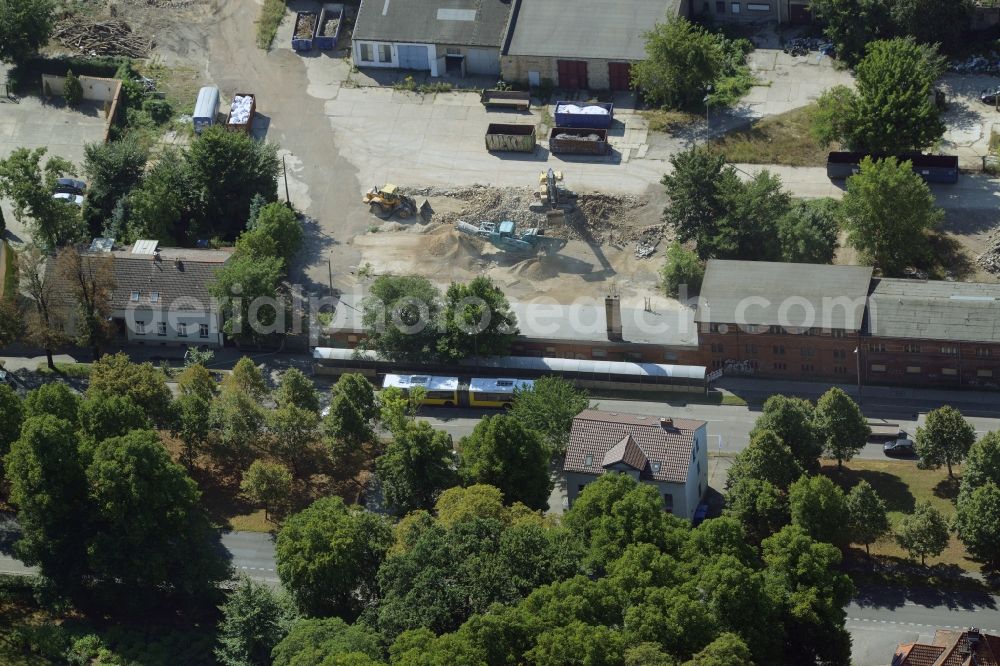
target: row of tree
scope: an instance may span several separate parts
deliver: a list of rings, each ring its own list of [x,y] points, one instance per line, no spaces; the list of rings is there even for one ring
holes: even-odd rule
[[[857,250],[862,259],[878,267],[884,276],[900,275],[911,266],[931,263],[930,235],[943,218],[943,211],[936,206],[932,192],[906,160],[864,158],[858,173],[847,179],[847,190],[841,202],[825,199],[793,202],[777,177],[764,169],[747,181],[740,179],[735,168],[726,164],[724,156],[709,149],[696,147],[672,157],[673,171],[662,178],[670,202],[663,216],[676,229],[678,241],[669,249],[663,275],[665,290],[676,297],[681,285],[688,285],[688,293],[700,287],[704,260],[711,258],[818,263],[829,263],[833,259],[840,229],[846,230],[848,243]],[[694,244],[694,251],[685,250],[679,243]]]
[[[277,198],[277,176],[280,165],[275,145],[256,141],[248,135],[215,127],[205,131],[187,150],[170,149],[160,155],[154,165],[148,169],[149,151],[133,139],[86,145],[82,171],[89,182],[83,208],[52,198],[57,178],[77,174],[76,167],[61,157],[51,157],[42,164],[47,149],[18,149],[0,163],[0,192],[13,200],[15,218],[28,226],[36,243],[50,249],[104,235],[125,242],[141,238],[157,239],[167,245],[211,239],[236,240],[250,215],[252,200],[259,196],[269,203]]]
[[[864,56],[867,44],[876,40],[897,37],[910,37],[920,43],[928,45],[940,44],[951,51],[963,48],[962,36],[969,28],[974,6],[973,0],[812,0],[810,6],[813,16],[824,24],[824,32],[834,44],[838,57],[853,66]]]
[[[393,526],[381,518],[324,498],[287,522],[278,537],[278,571],[290,599],[254,583],[243,582],[223,608],[218,657],[226,665],[341,663],[379,665],[536,663],[548,666],[567,664],[723,666],[727,664],[813,663],[848,664],[851,657],[842,608],[854,590],[848,578],[836,570],[841,555],[835,547],[814,540],[799,527],[787,526],[758,546],[749,541],[739,522],[729,517],[708,521],[696,529],[664,512],[657,490],[623,475],[606,475],[586,488],[559,525],[519,504],[505,505],[501,492],[487,485],[452,489],[441,495],[432,512],[417,511]]]
[[[1000,520],[990,507],[1000,507],[1000,493],[988,461],[991,455],[1000,456],[1000,440],[994,432],[975,443],[975,431],[956,409],[946,406],[928,413],[925,424],[916,432],[916,446],[923,468],[948,467],[948,474],[968,456],[969,461],[962,483],[955,523],[951,526],[941,512],[928,502],[918,503],[913,512],[891,527],[884,502],[864,479],[845,492],[827,476],[817,475],[820,454],[847,461],[864,446],[870,432],[864,417],[850,398],[838,389],[831,389],[813,406],[809,401],[777,395],[769,399],[751,434],[749,446],[736,457],[729,471],[726,487],[726,513],[737,519],[755,540],[763,540],[789,523],[799,527],[813,538],[845,549],[851,543],[865,544],[866,552],[871,544],[892,534],[900,547],[923,563],[928,556],[937,556],[947,547],[950,529],[954,528],[971,553],[991,565],[1000,561],[1000,541],[995,537]]]

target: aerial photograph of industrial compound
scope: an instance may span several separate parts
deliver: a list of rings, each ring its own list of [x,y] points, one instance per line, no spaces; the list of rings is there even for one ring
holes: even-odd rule
[[[0,666],[1000,666],[1000,0],[0,0]]]

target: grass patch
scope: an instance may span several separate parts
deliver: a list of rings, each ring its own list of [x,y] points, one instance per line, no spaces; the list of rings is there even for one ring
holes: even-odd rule
[[[725,406],[747,406],[747,401],[741,397],[737,395],[729,393],[722,394],[720,402],[718,404]]]
[[[904,515],[912,512],[917,502],[928,501],[950,522],[956,514],[954,502],[957,495],[958,483],[948,478],[946,469],[932,470],[920,470],[914,461],[872,460],[855,459],[845,464],[843,469],[838,472],[836,462],[824,461],[822,472],[847,491],[859,481],[864,480],[871,484],[886,504],[891,524],[895,527]],[[939,558],[928,558],[928,565],[951,565],[967,571],[979,571],[981,565],[969,558],[964,546],[952,532],[947,548]],[[907,559],[907,554],[890,537],[872,545],[871,554],[890,558]],[[955,472],[960,475],[961,467],[957,465]]]
[[[721,77],[713,84],[715,89],[710,98],[711,105],[717,107],[734,107],[744,97],[757,82],[749,67],[742,66],[733,75]]]
[[[260,16],[257,22],[257,44],[259,48],[266,50],[270,49],[279,27],[284,17],[286,9],[286,4],[285,0],[264,0],[261,10]]]
[[[60,375],[78,378],[89,378],[91,370],[91,363],[55,363],[55,370],[50,369],[45,361],[38,363],[37,372],[44,375]]]
[[[0,240],[0,250],[3,254],[3,269],[2,282],[0,282],[0,299],[9,294],[16,294],[17,286],[16,255],[12,247],[4,240]]]
[[[649,130],[655,132],[672,133],[684,127],[698,122],[704,118],[702,115],[683,111],[678,111],[662,109],[648,110],[640,112],[647,121]]]
[[[810,105],[763,119],[747,129],[730,133],[711,142],[711,146],[726,155],[728,161],[738,163],[765,164],[781,164],[793,166],[825,166],[828,152],[840,149],[837,145],[823,146],[812,136],[811,129],[816,111],[816,104]]]

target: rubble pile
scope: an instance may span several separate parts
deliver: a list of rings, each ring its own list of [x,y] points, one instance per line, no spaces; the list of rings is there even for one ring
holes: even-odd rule
[[[460,220],[476,225],[485,222],[514,221],[519,229],[535,227],[544,229],[546,235],[562,238],[580,239],[601,244],[621,245],[639,241],[641,237],[655,249],[654,236],[662,235],[662,227],[658,224],[653,230],[636,227],[634,220],[634,211],[646,205],[646,199],[637,196],[590,193],[576,195],[574,208],[557,217],[550,218],[546,213],[546,207],[540,204],[535,190],[528,188],[505,188],[477,185],[462,188],[433,187],[405,190],[406,194],[415,197],[446,197],[461,200],[465,205],[455,212],[435,213],[434,221],[455,225]]]
[[[136,58],[146,57],[154,44],[151,40],[134,33],[130,25],[124,21],[116,19],[95,19],[74,15],[56,22],[52,37],[63,45],[82,55],[105,56],[125,56]]]
[[[986,242],[984,252],[978,256],[976,261],[979,266],[988,272],[995,274],[1000,274],[1000,230],[996,230]]]
[[[326,20],[321,28],[321,36],[328,37],[332,37],[336,35],[340,22],[338,18],[330,18]]]
[[[584,135],[564,133],[561,133],[556,135],[552,138],[558,139],[585,141],[597,141],[601,139],[599,135],[595,133]]]
[[[229,124],[240,125],[247,123],[249,118],[253,100],[252,96],[244,96],[236,95],[233,100],[229,120]]]
[[[317,16],[313,13],[300,15],[300,19],[296,25],[295,38],[300,39],[308,39],[313,37],[316,25]]]

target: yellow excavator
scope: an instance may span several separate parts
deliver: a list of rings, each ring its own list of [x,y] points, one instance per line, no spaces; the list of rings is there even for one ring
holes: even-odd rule
[[[413,198],[398,192],[397,186],[390,184],[386,184],[382,187],[374,186],[363,196],[363,203],[369,206],[370,212],[385,220],[395,216],[406,219],[412,217],[417,211],[416,203]]]

